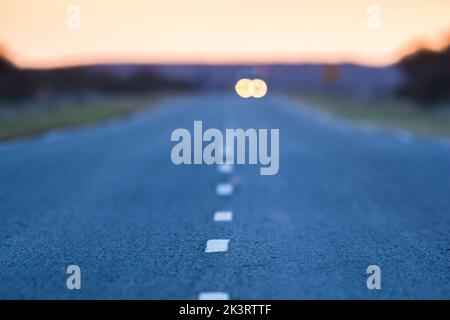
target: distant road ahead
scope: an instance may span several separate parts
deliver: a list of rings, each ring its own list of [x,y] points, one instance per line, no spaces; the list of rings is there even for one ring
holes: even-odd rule
[[[233,95],[200,93],[164,103],[153,110],[91,127],[51,133],[38,137],[0,144],[0,298],[84,298],[197,299],[201,293],[205,297],[240,299],[365,298],[450,298],[450,148],[440,142],[398,133],[378,132],[369,127],[353,126],[309,111],[275,94],[260,100],[244,100]],[[280,128],[280,172],[274,176],[259,176],[259,166],[234,166],[232,172],[219,172],[217,166],[174,166],[170,159],[172,131],[177,128],[192,128],[194,120],[202,120],[204,128]],[[66,267],[71,264],[81,266],[81,291],[66,289]],[[381,267],[381,290],[368,290],[366,268],[374,264]],[[229,195],[216,194],[219,183],[224,183]]]

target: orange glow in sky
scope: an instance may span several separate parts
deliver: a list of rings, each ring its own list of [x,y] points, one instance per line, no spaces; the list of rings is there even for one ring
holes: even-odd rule
[[[42,67],[76,64],[117,62],[182,63],[339,62],[347,61],[375,65],[382,65],[394,62],[419,39],[424,39],[434,46],[441,46],[450,29],[450,0],[338,0],[160,0],[0,0],[0,46],[16,64],[23,66]],[[80,29],[72,30],[67,27],[68,14],[66,10],[69,5],[77,5],[80,9]],[[374,30],[368,27],[369,14],[366,8],[375,3],[381,10],[380,28]]]

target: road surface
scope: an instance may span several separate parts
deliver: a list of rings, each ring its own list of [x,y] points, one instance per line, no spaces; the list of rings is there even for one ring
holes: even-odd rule
[[[367,125],[355,125],[327,117],[277,94],[269,95],[263,99],[242,99],[233,94],[198,93],[163,102],[150,110],[90,127],[51,132],[44,135],[0,144],[0,298],[81,299],[195,299],[200,298],[263,299],[331,299],[450,298],[450,147],[440,141],[412,136],[404,132],[378,131]],[[194,120],[202,120],[204,128],[280,128],[280,170],[276,176],[261,176],[256,165],[236,165],[230,173],[219,172],[217,166],[197,165],[176,166],[171,161],[171,132],[178,128],[192,129]],[[81,290],[66,289],[66,267],[73,264],[81,267]],[[378,265],[381,269],[381,290],[369,290],[366,285],[368,265]],[[217,184],[230,183],[233,191],[227,196],[217,194]]]

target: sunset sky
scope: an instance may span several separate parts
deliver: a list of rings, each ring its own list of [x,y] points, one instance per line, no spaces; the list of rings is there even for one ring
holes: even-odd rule
[[[356,0],[245,0],[166,0],[162,1],[134,0],[0,0],[0,48],[16,63],[21,66],[44,67],[75,64],[113,62],[188,63],[301,62],[341,62],[346,61],[374,65],[382,65],[392,63],[420,40],[433,47],[441,46],[450,36],[450,0],[380,0],[376,1]],[[81,10],[81,30],[70,30],[66,23],[69,15],[66,11],[69,5],[78,5]],[[368,15],[367,6],[377,4],[381,10],[381,24],[379,29],[370,29],[367,25]]]

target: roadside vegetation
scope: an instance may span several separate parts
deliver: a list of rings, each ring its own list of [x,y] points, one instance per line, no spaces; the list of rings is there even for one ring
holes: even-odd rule
[[[35,69],[19,68],[4,56],[0,49],[0,140],[41,133],[56,128],[83,125],[125,115],[145,107],[152,106],[157,101],[164,97],[170,96],[189,89],[190,85],[180,81],[166,77],[157,72],[154,66],[138,65],[104,65],[78,66],[49,69]]]
[[[119,96],[97,97],[93,99],[87,99],[76,102],[66,102],[63,104],[37,107],[33,105],[28,106],[27,104],[11,107],[4,103],[0,109],[0,140],[8,139],[41,133],[55,128],[79,126],[101,121],[115,117],[122,116],[134,112],[143,108],[150,107],[156,102],[166,96],[162,93],[155,93],[147,95],[125,95]]]
[[[422,48],[402,58],[397,64],[403,75],[403,80],[399,87],[380,96],[373,95],[363,99],[354,94],[341,92],[337,90],[340,79],[339,68],[329,68],[325,70],[324,79],[333,90],[325,91],[317,91],[313,93],[293,94],[299,99],[336,116],[342,117],[356,121],[363,121],[383,128],[401,128],[422,135],[442,136],[450,137],[450,44],[440,50],[433,50]]]
[[[441,137],[450,137],[450,108],[444,106],[431,108],[427,108],[411,101],[399,98],[395,98],[379,101],[374,101],[367,99],[360,99],[348,96],[333,94],[305,93],[293,95],[296,99],[312,107],[318,108],[335,116],[345,118],[353,121],[369,123],[382,128],[397,128],[404,129],[422,135]]]

